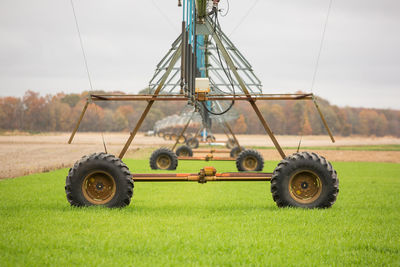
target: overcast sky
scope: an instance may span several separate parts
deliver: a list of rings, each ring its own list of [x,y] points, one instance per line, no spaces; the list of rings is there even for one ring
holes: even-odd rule
[[[332,7],[313,92],[340,106],[369,107],[400,109],[400,0],[333,0]],[[77,15],[86,52],[94,89],[119,90],[129,93],[135,93],[146,87],[158,62],[179,34],[182,9],[177,7],[177,0],[74,0]],[[0,96],[22,96],[27,89],[43,94],[62,92],[69,93],[90,90],[84,66],[70,0],[0,0]],[[322,33],[330,0],[230,0],[230,8],[228,16],[219,18],[223,29],[250,62],[263,84],[263,93],[290,93],[299,90],[311,92],[311,84]],[[221,0],[220,8],[226,8],[226,0]]]

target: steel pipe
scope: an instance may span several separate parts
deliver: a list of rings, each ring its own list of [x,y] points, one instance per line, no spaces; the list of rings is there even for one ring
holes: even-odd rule
[[[188,173],[178,173],[156,174],[132,174],[132,178],[134,182],[177,182],[192,181],[197,182],[204,181],[202,182],[215,181],[271,181],[272,173],[244,173],[216,173],[215,175],[205,176],[200,175],[202,174]]]

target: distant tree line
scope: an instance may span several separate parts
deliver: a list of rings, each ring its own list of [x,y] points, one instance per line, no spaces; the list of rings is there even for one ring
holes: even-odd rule
[[[72,131],[79,117],[88,96],[88,91],[81,94],[60,94],[42,96],[38,93],[28,90],[23,97],[0,97],[0,130],[15,130],[35,132],[54,131]],[[323,99],[318,99],[319,105],[326,119],[334,134],[343,136],[356,135],[379,136],[400,136],[400,110],[341,107],[333,105]],[[326,133],[322,123],[312,101],[257,101],[258,106],[275,134],[304,135],[318,135]],[[131,130],[139,118],[147,103],[142,101],[138,102],[114,102],[110,101],[90,104],[79,130],[84,131],[126,131]],[[249,104],[241,101],[234,106],[239,115],[238,119],[231,122],[232,128],[236,133],[263,134],[264,130],[256,115]],[[144,131],[153,129],[154,123],[164,117],[179,113],[186,103],[178,102],[156,102],[140,129]],[[214,123],[213,132],[222,132],[222,128]],[[122,94],[122,92],[106,92]]]

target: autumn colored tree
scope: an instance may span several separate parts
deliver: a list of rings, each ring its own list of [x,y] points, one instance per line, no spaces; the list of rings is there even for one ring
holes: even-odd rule
[[[23,123],[23,104],[21,100],[21,99],[14,97],[5,97],[0,99],[0,128],[3,129],[16,130],[16,129],[20,130],[24,130]]]
[[[304,118],[304,122],[302,128],[302,135],[312,135],[312,130],[311,126],[307,113],[305,113]]]
[[[244,115],[242,113],[236,121],[232,128],[235,133],[241,134],[246,133],[247,129],[247,126]]]
[[[22,98],[10,97],[0,97],[0,130],[53,131],[71,131],[76,123],[88,98],[88,91],[80,94],[61,94],[41,96],[37,93],[28,90]],[[387,110],[355,108],[348,107],[342,108],[332,105],[324,99],[318,99],[319,105],[330,127],[336,135],[340,134],[345,136],[353,134],[382,136],[389,135],[400,137],[400,110]],[[275,134],[327,134],[318,113],[311,101],[258,101],[257,104],[262,114]],[[79,131],[120,131],[131,130],[138,120],[147,104],[146,102],[117,102],[107,101],[90,104]],[[229,114],[233,115],[237,114],[237,120],[230,123],[236,133],[264,134],[265,130],[259,120],[251,106],[246,102],[237,102]],[[156,121],[173,114],[179,114],[187,103],[163,102],[155,102],[140,130],[144,131],[152,129]],[[224,128],[217,123],[213,123],[213,133],[223,132]],[[195,132],[200,126],[192,124],[189,128]],[[115,93],[124,94],[121,92],[111,92],[99,91],[95,93]]]
[[[366,110],[362,110],[359,114],[360,127],[360,131],[368,135],[374,135],[376,134],[378,119],[379,115],[378,114],[375,110],[367,109]]]

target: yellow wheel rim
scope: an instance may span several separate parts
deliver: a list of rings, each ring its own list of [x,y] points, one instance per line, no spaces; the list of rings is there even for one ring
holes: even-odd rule
[[[300,203],[306,204],[311,203],[317,199],[320,195],[322,190],[322,184],[320,179],[318,175],[311,171],[307,170],[303,170],[296,173],[290,178],[289,183],[289,190],[291,197]]]
[[[156,163],[158,168],[161,169],[168,169],[170,167],[171,163],[171,158],[166,155],[161,155],[157,158]]]
[[[248,156],[244,159],[243,164],[243,166],[246,170],[251,171],[257,170],[256,169],[258,164],[257,159],[256,157],[252,156]]]
[[[116,192],[116,184],[113,178],[109,173],[102,171],[94,171],[85,177],[82,184],[82,191],[85,198],[91,203],[97,205],[101,205],[106,203],[110,201],[114,196]]]

